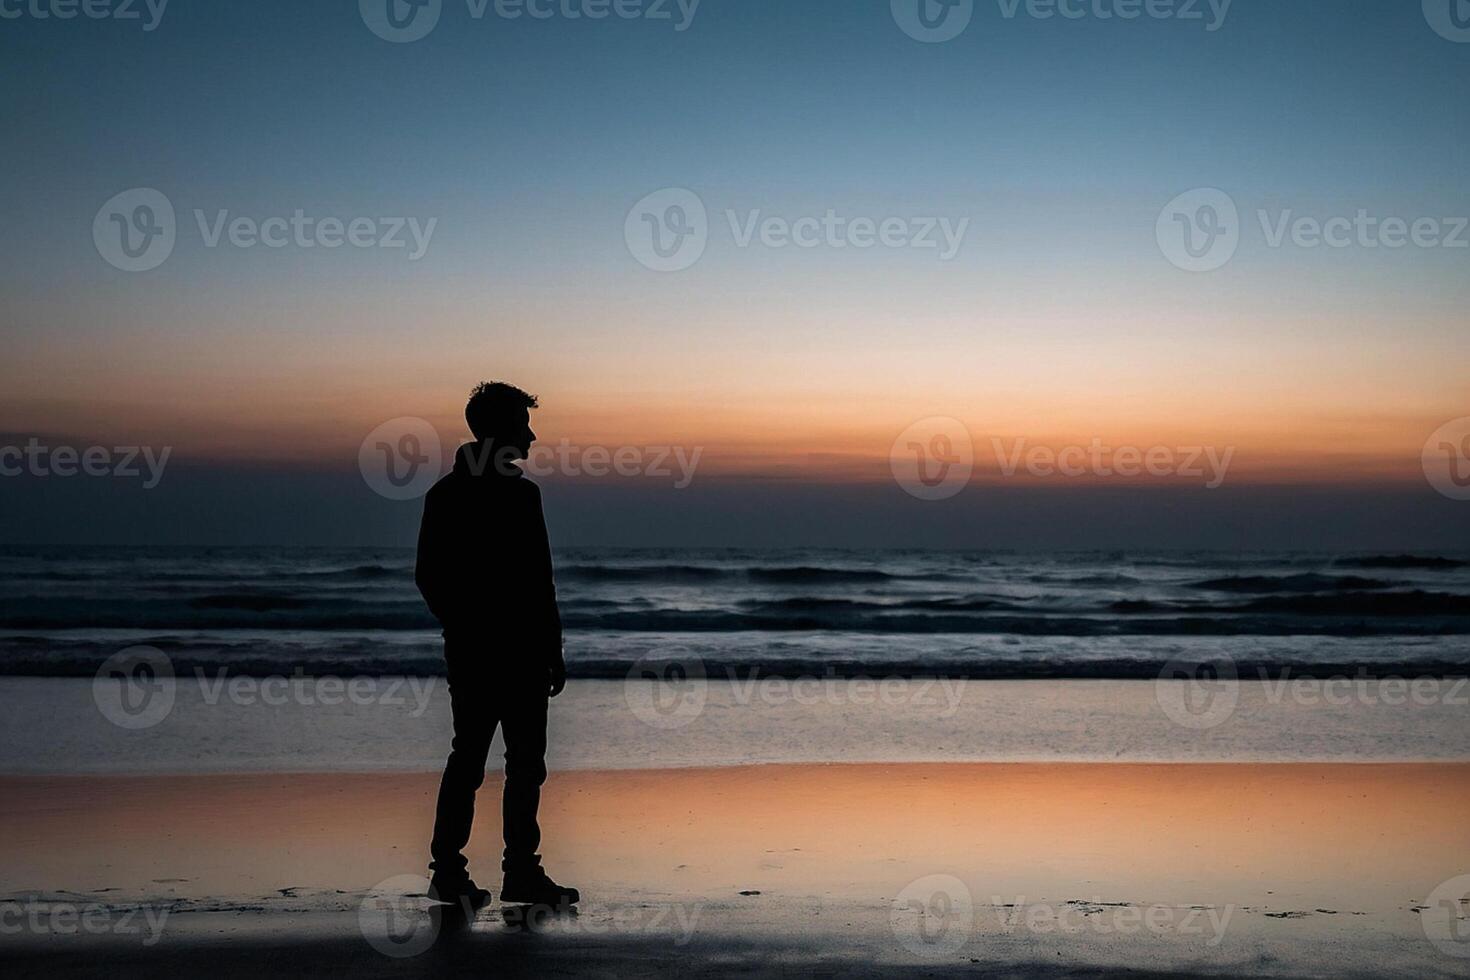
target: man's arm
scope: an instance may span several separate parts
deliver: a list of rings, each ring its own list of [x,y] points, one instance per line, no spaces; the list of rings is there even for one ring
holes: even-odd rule
[[[426,497],[418,540],[415,573],[415,582],[431,612],[444,628],[448,627],[448,618],[453,604],[451,596],[453,571],[449,566],[451,559],[447,549],[445,522],[442,503],[431,493]]]
[[[544,513],[538,488],[535,496],[533,529],[530,546],[534,551],[537,566],[535,579],[539,610],[539,635],[545,638],[545,654],[550,672],[550,696],[556,697],[566,686],[562,625],[558,608],[554,578],[554,571]]]

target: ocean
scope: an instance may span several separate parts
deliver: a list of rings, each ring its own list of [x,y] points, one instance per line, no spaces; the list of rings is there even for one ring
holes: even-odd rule
[[[617,551],[562,549],[555,556],[572,684],[554,704],[549,764],[556,770],[807,762],[1023,761],[1389,761],[1470,759],[1470,560],[1456,555],[1021,554],[822,551]],[[431,770],[441,764],[451,724],[438,635],[412,583],[413,552],[401,549],[8,548],[0,563],[0,772],[70,772]],[[146,669],[103,662],[141,649],[154,658]]]
[[[620,551],[562,548],[555,557],[571,675],[619,679],[647,659],[698,663],[712,675],[756,671],[769,676],[940,676],[960,678],[1153,678],[1172,663],[1229,660],[1246,676],[1293,669],[1387,677],[1470,673],[1470,557],[1460,555],[1091,553],[1061,554],[799,550]],[[442,672],[438,631],[412,584],[413,552],[407,549],[179,548],[0,548],[0,675],[91,676],[108,656],[140,644],[164,651],[178,670],[226,668],[236,674],[436,675]]]

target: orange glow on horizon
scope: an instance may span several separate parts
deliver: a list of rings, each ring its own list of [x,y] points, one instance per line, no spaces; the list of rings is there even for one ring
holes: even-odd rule
[[[1391,337],[1347,346],[1324,344],[1305,330],[1254,340],[1206,335],[1161,348],[1145,330],[1124,340],[1027,335],[1018,325],[926,340],[853,326],[853,338],[794,336],[770,345],[731,346],[732,332],[715,331],[679,346],[633,335],[616,348],[606,336],[580,344],[449,323],[423,327],[421,346],[371,335],[340,348],[326,342],[343,323],[323,322],[320,332],[168,333],[171,359],[160,364],[136,337],[106,336],[69,350],[65,377],[54,373],[55,353],[43,342],[17,345],[0,405],[5,432],[117,445],[173,446],[177,460],[329,469],[354,467],[362,438],[387,419],[416,416],[432,422],[449,451],[468,435],[460,412],[469,387],[483,377],[509,379],[542,396],[532,422],[544,446],[700,446],[701,474],[821,482],[890,481],[888,458],[896,437],[917,420],[936,416],[958,419],[973,437],[975,482],[1076,486],[1097,478],[1001,473],[994,441],[1006,452],[1041,447],[1196,447],[1231,450],[1231,483],[1376,484],[1423,480],[1419,460],[1424,441],[1446,421],[1470,414],[1470,398],[1453,360],[1435,348],[1394,346]]]

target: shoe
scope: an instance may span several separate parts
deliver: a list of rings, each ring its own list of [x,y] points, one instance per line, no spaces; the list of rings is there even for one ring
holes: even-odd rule
[[[487,890],[479,887],[466,875],[445,876],[441,877],[436,875],[430,882],[429,897],[442,903],[455,904],[465,902],[477,909],[491,901],[491,893]]]
[[[558,907],[564,905],[574,905],[580,901],[580,892],[575,888],[559,885],[547,876],[543,869],[538,866],[523,871],[507,872],[504,877],[501,900],[506,903]]]

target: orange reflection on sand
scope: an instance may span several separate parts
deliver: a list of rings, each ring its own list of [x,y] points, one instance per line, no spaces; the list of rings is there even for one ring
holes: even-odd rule
[[[740,890],[858,902],[885,902],[916,876],[947,872],[968,883],[978,898],[1072,899],[1400,907],[1453,873],[1469,851],[1470,766],[1441,764],[1299,765],[928,764],[799,766],[554,773],[544,796],[545,855],[553,873],[603,897],[641,893],[728,896]],[[284,889],[360,891],[391,875],[422,872],[437,777],[429,773],[4,778],[0,822],[5,892],[119,889],[117,896],[269,897]],[[498,861],[498,787],[493,779],[484,787],[471,864],[493,885]]]

